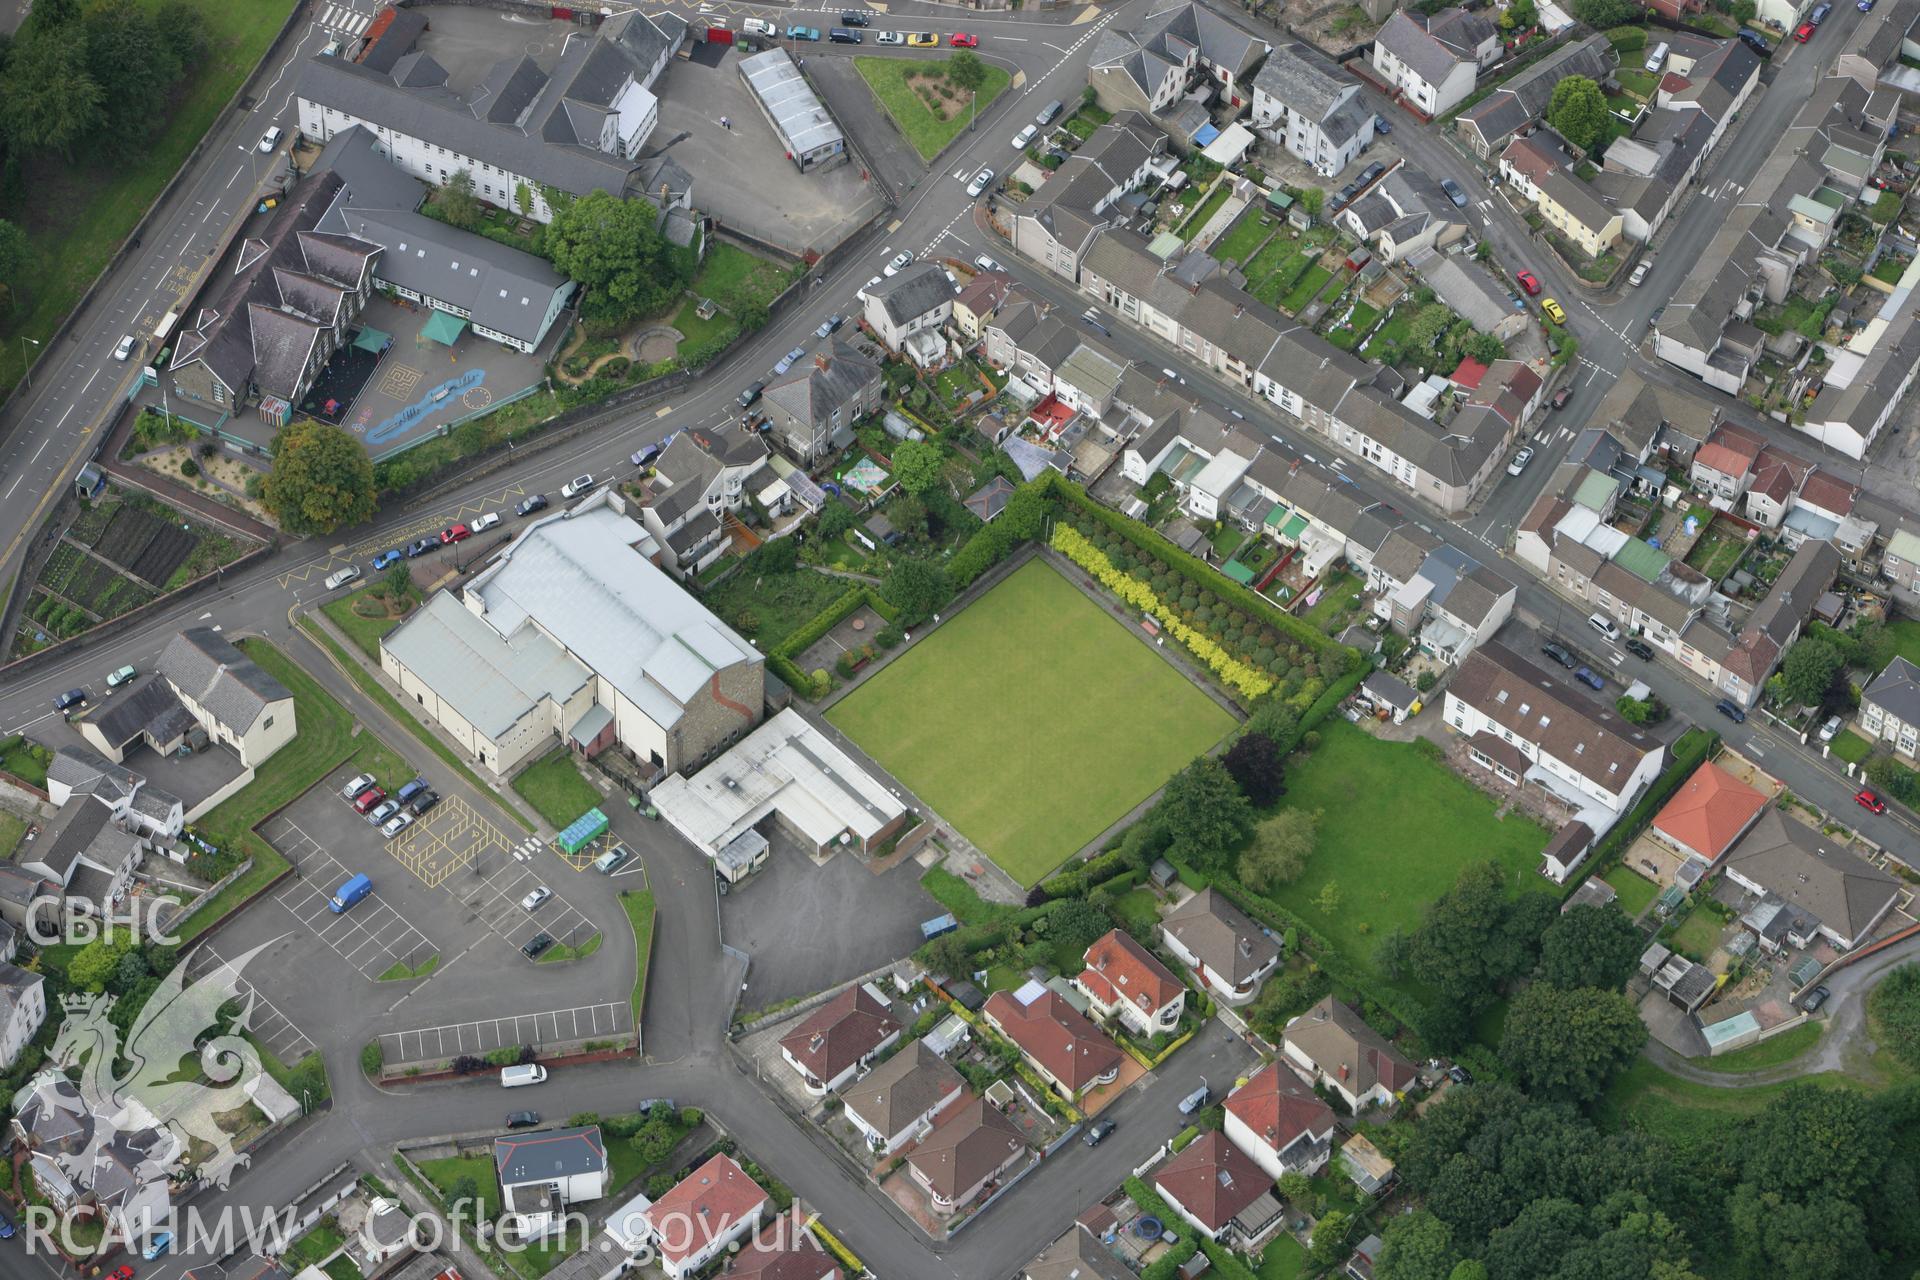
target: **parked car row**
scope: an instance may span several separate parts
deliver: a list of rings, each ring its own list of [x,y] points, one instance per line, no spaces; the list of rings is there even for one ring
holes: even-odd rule
[[[341,798],[352,806],[355,812],[366,818],[369,824],[378,827],[386,838],[394,838],[436,806],[441,797],[424,778],[417,776],[389,796],[372,774],[355,775],[340,791]]]

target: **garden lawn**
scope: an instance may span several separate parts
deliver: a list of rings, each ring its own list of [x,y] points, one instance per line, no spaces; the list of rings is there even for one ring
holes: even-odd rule
[[[1207,225],[1231,193],[1231,185],[1221,181],[1183,224],[1178,233],[1182,241],[1189,241]]]
[[[929,868],[922,878],[921,886],[963,926],[989,923],[1015,913],[1016,908],[1009,905],[985,901],[965,880],[941,867]]]
[[[417,1167],[440,1193],[443,1199],[451,1208],[455,1190],[463,1179],[471,1179],[476,1197],[480,1203],[478,1218],[490,1222],[499,1207],[499,1189],[496,1171],[492,1159],[486,1156],[471,1156],[421,1160]]]
[[[1848,763],[1858,764],[1864,761],[1872,752],[1872,743],[1851,730],[1846,730],[1837,735],[1830,745],[1832,755]]]
[[[1283,1232],[1269,1242],[1261,1256],[1255,1273],[1259,1280],[1294,1280],[1306,1271],[1306,1251],[1291,1233]]]
[[[45,789],[48,767],[51,762],[51,751],[16,734],[10,745],[0,752],[0,769],[33,786]]]
[[[1295,315],[1308,305],[1333,276],[1330,270],[1316,263],[1308,269],[1291,291],[1279,303],[1280,307],[1290,315]]]
[[[1398,349],[1404,347],[1408,339],[1413,315],[1417,308],[1410,306],[1400,306],[1374,334],[1362,349],[1361,355],[1372,360],[1383,359],[1383,349],[1390,345]]]
[[[828,713],[831,720],[1024,886],[1030,887],[1165,783],[1173,773],[1232,729],[1232,717],[1045,562],[1035,559],[897,658]]]
[[[985,78],[973,101],[971,114],[964,90],[958,102],[948,104],[953,113],[946,119],[937,118],[907,80],[909,74],[943,73],[948,60],[936,61],[867,56],[854,58],[855,66],[896,125],[925,161],[932,161],[967,125],[970,118],[984,115],[990,105],[1010,83],[1010,73],[996,65],[985,64]]]
[[[584,776],[566,747],[557,747],[550,754],[523,770],[512,781],[512,788],[532,805],[543,818],[557,829],[562,829],[590,809],[599,806],[603,799],[601,794]]]
[[[1301,615],[1302,620],[1324,632],[1332,630],[1332,626],[1346,611],[1360,607],[1355,598],[1364,585],[1359,576],[1342,571],[1323,583],[1320,599]]]
[[[1906,620],[1898,620],[1887,623],[1887,629],[1894,642],[1898,654],[1917,664],[1920,664],[1920,621]]]
[[[1337,717],[1322,726],[1320,746],[1287,773],[1284,807],[1320,811],[1317,846],[1300,879],[1267,895],[1317,929],[1353,961],[1375,972],[1373,954],[1381,939],[1397,930],[1413,930],[1425,905],[1451,887],[1463,865],[1491,858],[1507,870],[1514,889],[1531,891],[1548,831],[1519,814],[1495,818],[1496,802],[1411,744],[1381,741]],[[1338,884],[1338,901],[1330,912],[1316,903],[1328,883]]]
[[[1797,1058],[1811,1049],[1818,1043],[1825,1025],[1816,1020],[1806,1022],[1755,1044],[1721,1055],[1692,1059],[1693,1066],[1709,1071],[1736,1073],[1755,1071],[1784,1064]]]
[[[1618,907],[1631,919],[1636,919],[1651,905],[1658,895],[1659,887],[1650,880],[1624,865],[1617,865],[1605,873],[1602,879],[1616,890]]]
[[[260,60],[288,16],[287,6],[226,0],[184,0],[204,18],[209,52],[176,86],[165,123],[126,160],[85,159],[71,165],[52,155],[24,161],[18,182],[8,189],[19,194],[0,206],[0,215],[21,225],[30,238],[30,251],[14,288],[17,301],[0,321],[0,389],[11,388],[24,370],[22,338],[47,340],[205,134]],[[158,7],[157,0],[141,0],[142,7]]]
[[[7,811],[0,811],[0,859],[9,858],[24,835],[28,825],[25,820]]]
[[[1697,909],[1671,934],[1670,947],[1704,962],[1718,944],[1726,926],[1718,917],[1703,909]]]
[[[703,593],[704,602],[711,611],[767,653],[846,593],[850,582],[801,568],[792,574],[768,575],[757,572],[751,563],[734,572],[725,582]]]
[[[354,605],[361,593],[356,593],[330,601],[322,606],[322,610],[338,629],[350,639],[375,663],[380,663],[380,641],[404,619],[392,617],[366,617],[355,611]]]
[[[1249,207],[1230,230],[1216,241],[1211,252],[1216,259],[1244,264],[1275,229],[1273,216],[1262,213],[1257,207]]]
[[[783,292],[802,268],[788,265],[754,254],[731,243],[715,241],[693,281],[691,291],[698,297],[707,297],[730,309],[767,306]]]

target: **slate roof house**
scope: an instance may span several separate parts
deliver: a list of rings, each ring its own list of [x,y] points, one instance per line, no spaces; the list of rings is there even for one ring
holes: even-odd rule
[[[1123,1264],[1083,1225],[1075,1223],[1060,1237],[1051,1243],[1024,1268],[1019,1280],[1133,1280],[1134,1273]]]
[[[923,368],[938,364],[945,352],[945,342],[938,333],[952,312],[954,290],[943,268],[935,261],[911,263],[894,276],[864,291],[864,319],[878,340],[890,350],[906,354]]]
[[[880,365],[849,344],[836,338],[819,354],[768,384],[761,403],[775,434],[795,456],[804,459],[818,458],[852,444],[854,421],[882,408],[884,382]]]
[[[1112,213],[1121,197],[1139,188],[1149,178],[1153,161],[1167,151],[1167,136],[1138,110],[1120,110],[1088,138],[1032,196],[1012,213],[1014,248],[1063,277],[1077,280],[1080,262],[1095,233],[1118,220]]]
[[[1861,728],[1870,738],[1887,743],[1893,750],[1910,759],[1920,754],[1920,667],[1898,655],[1862,690],[1858,719]]]
[[[848,1083],[874,1056],[899,1039],[901,1024],[866,983],[850,987],[818,1008],[780,1041],[782,1056],[800,1077],[808,1092],[819,1097]]]
[[[1235,1249],[1251,1249],[1266,1239],[1283,1221],[1284,1209],[1272,1190],[1273,1179],[1219,1131],[1208,1131],[1193,1141],[1153,1174],[1153,1185],[1171,1208],[1209,1239]]]
[[[686,577],[701,571],[722,555],[730,544],[723,521],[728,514],[743,508],[770,453],[759,432],[724,426],[689,428],[677,432],[653,464],[650,475],[642,482],[641,523],[666,552],[657,561]]]
[[[45,983],[42,975],[25,970],[10,962],[0,962],[0,1068],[10,1069],[44,1023],[46,1012]]]
[[[923,1040],[913,1040],[865,1076],[843,1087],[841,1097],[844,1113],[879,1155],[890,1156],[931,1129],[938,1117],[961,1098],[965,1081]]]
[[[1455,131],[1483,161],[1491,161],[1511,138],[1532,126],[1544,113],[1551,100],[1553,88],[1562,79],[1574,75],[1584,76],[1604,86],[1611,78],[1618,58],[1604,35],[1595,34],[1562,46],[1499,85],[1493,92],[1455,119]]]
[[[1368,1105],[1387,1105],[1416,1079],[1416,1069],[1353,1009],[1329,996],[1287,1024],[1282,1037],[1285,1056],[1311,1075],[1315,1082],[1334,1090],[1356,1111]]]
[[[1328,1162],[1334,1127],[1333,1110],[1283,1062],[1269,1062],[1230,1094],[1224,1103],[1226,1136],[1274,1181],[1287,1172],[1299,1172],[1311,1176],[1318,1174]]]
[[[1161,920],[1161,937],[1170,951],[1197,973],[1218,1001],[1239,1006],[1253,999],[1265,977],[1278,966],[1282,949],[1259,925],[1210,886],[1195,893]]]
[[[608,1191],[609,1165],[604,1141],[597,1125],[523,1132],[494,1139],[494,1160],[505,1212],[512,1216],[524,1238],[545,1234],[569,1206],[598,1199]]]
[[[1373,67],[1415,107],[1429,119],[1446,113],[1472,93],[1479,73],[1497,61],[1502,50],[1497,31],[1483,16],[1456,8],[1444,8],[1428,16],[1408,9],[1397,9],[1376,34],[1372,58]]]
[[[211,738],[232,747],[245,767],[256,769],[297,734],[296,707],[290,691],[217,631],[209,627],[195,627],[174,635],[156,663],[156,671]]]
[[[301,134],[323,142],[358,124],[381,136],[394,163],[420,180],[439,186],[458,170],[468,170],[482,199],[545,223],[554,215],[542,188],[554,188],[577,197],[601,190],[617,196],[647,194],[639,153],[658,120],[658,102],[650,89],[686,36],[686,20],[670,12],[651,17],[630,10],[569,34],[551,74],[524,53],[501,59],[466,93],[454,92],[445,68],[429,54],[412,47],[426,24],[396,24],[357,61],[323,53],[303,63],[296,91]]]
[[[1729,879],[1767,903],[1777,903],[1803,918],[1790,939],[1796,946],[1810,945],[1816,932],[1844,951],[1863,943],[1903,893],[1900,880],[1816,830],[1770,807],[1724,858],[1725,873]]]
[[[1088,79],[1101,105],[1109,111],[1135,110],[1151,115],[1168,114],[1198,72],[1219,87],[1225,105],[1240,107],[1249,96],[1244,82],[1269,47],[1266,42],[1203,5],[1182,0],[1133,20],[1135,25],[1108,28],[1096,40],[1089,59]]]
[[[1252,124],[1324,177],[1333,177],[1369,146],[1376,132],[1377,115],[1359,94],[1359,81],[1304,41],[1292,40],[1276,46],[1253,78]]]
[[[951,1112],[909,1155],[907,1162],[914,1181],[928,1194],[935,1213],[951,1214],[967,1206],[986,1188],[986,1184],[1026,1157],[1029,1150],[1018,1127],[993,1105],[981,1098],[972,1098]]]

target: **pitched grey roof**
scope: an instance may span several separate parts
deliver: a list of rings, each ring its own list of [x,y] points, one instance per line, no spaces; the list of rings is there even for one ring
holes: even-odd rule
[[[841,1092],[843,1105],[877,1132],[890,1138],[923,1114],[963,1083],[958,1073],[920,1040],[912,1041],[856,1082],[845,1085]]]
[[[937,262],[925,261],[910,264],[893,277],[872,288],[867,297],[879,302],[889,318],[896,324],[907,323],[951,303],[953,290],[944,270]]]
[[[763,396],[797,420],[817,429],[828,426],[835,410],[843,410],[882,377],[880,366],[837,337],[824,354],[826,367],[812,359],[794,368],[766,388]],[[942,288],[946,288],[944,273],[933,267]]]
[[[1294,40],[1276,45],[1253,79],[1254,88],[1282,102],[1293,111],[1316,121],[1324,121],[1341,98],[1359,83],[1327,57],[1302,41]]]
[[[220,724],[243,736],[272,704],[293,697],[288,690],[229,641],[211,628],[198,627],[174,635],[155,666],[158,673],[184,697],[198,704]]]
[[[152,678],[114,702],[105,713],[94,718],[91,723],[107,742],[122,747],[143,735],[163,746],[193,727],[195,721],[169,685],[159,678]]]
[[[1277,958],[1281,949],[1253,920],[1211,886],[1196,893],[1162,920],[1162,929],[1211,970],[1238,986]]]
[[[1610,793],[1619,793],[1647,753],[1662,750],[1658,741],[1620,718],[1609,706],[1598,705],[1499,641],[1488,641],[1469,655],[1458,671],[1447,693],[1511,732],[1517,741],[1526,741]]]
[[[1068,1228],[1066,1233],[1050,1244],[1025,1267],[1022,1280],[1131,1280],[1134,1274],[1084,1227],[1076,1223]]]
[[[48,780],[72,788],[76,793],[101,795],[114,799],[124,799],[137,789],[142,779],[134,771],[113,763],[89,748],[80,746],[64,746],[56,752],[48,768]]]
[[[1842,937],[1857,941],[1900,893],[1900,882],[1884,871],[1810,827],[1770,806],[1726,855],[1726,867],[1772,895],[1805,910]]]
[[[1545,112],[1558,81],[1577,74],[1603,84],[1611,76],[1617,58],[1605,36],[1596,34],[1567,44],[1506,81],[1488,97],[1459,116],[1459,128],[1478,133],[1488,147],[1495,147]]]
[[[1397,9],[1375,36],[1376,45],[1384,47],[1423,80],[1438,85],[1460,64],[1474,62],[1473,57],[1431,34],[1426,23],[1438,23],[1438,14],[1431,20],[1405,9]]]
[[[600,1129],[596,1124],[577,1127],[535,1131],[496,1138],[494,1145],[496,1172],[503,1187],[541,1181],[558,1179],[607,1169],[607,1157]]]
[[[70,880],[75,863],[98,841],[114,830],[109,823],[113,812],[103,804],[85,803],[68,806],[61,816],[66,819],[49,838],[44,836],[18,855],[26,865],[40,867],[64,886]]]
[[[1907,725],[1920,725],[1920,668],[1903,657],[1895,656],[1883,671],[1872,680],[1862,692],[1862,702],[1874,704]]]

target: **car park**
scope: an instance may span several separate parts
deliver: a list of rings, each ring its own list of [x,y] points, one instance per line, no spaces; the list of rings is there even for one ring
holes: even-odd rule
[[[404,557],[404,551],[400,548],[391,548],[376,555],[372,561],[372,567],[377,572],[382,571],[396,563]]]
[[[922,48],[929,48],[938,47],[939,39],[936,34],[929,32],[915,32],[907,34],[906,41],[909,47]]]
[[[1567,317],[1563,308],[1553,298],[1544,298],[1541,303],[1542,310],[1549,320],[1556,324],[1565,325]]]
[[[526,895],[521,901],[520,905],[522,910],[531,913],[537,910],[551,898],[552,892],[548,886],[540,885]]]
[[[950,46],[957,48],[977,48],[979,44],[979,37],[963,32],[955,32],[950,37]]]
[[[381,831],[383,836],[390,839],[396,836],[417,820],[412,813],[402,810],[398,810],[389,817],[381,826]]]
[[[360,577],[360,569],[354,565],[349,565],[326,577],[324,581],[324,588],[329,591],[337,589]]]
[[[554,939],[548,934],[543,932],[537,934],[521,947],[524,955],[530,959],[536,959],[553,945]]]
[[[1111,1120],[1102,1119],[1094,1122],[1088,1129],[1084,1139],[1085,1145],[1089,1147],[1096,1147],[1109,1135],[1115,1130],[1116,1124]]]
[[[413,799],[409,806],[409,810],[418,818],[423,816],[440,802],[441,797],[435,790],[428,789]]]
[[[367,819],[370,825],[378,826],[383,824],[401,810],[401,806],[396,800],[386,799],[374,807],[367,815]]]
[[[129,358],[136,344],[136,340],[133,335],[129,334],[123,336],[117,345],[113,354],[115,360],[124,362]]]
[[[452,545],[471,537],[471,529],[465,523],[456,523],[443,530],[440,535],[441,545]]]
[[[1574,677],[1582,683],[1597,691],[1603,691],[1606,686],[1604,679],[1593,672],[1590,667],[1581,666],[1574,670]]]
[[[395,793],[395,797],[400,803],[405,804],[409,802],[422,792],[430,788],[424,777],[417,776],[404,785]]]
[[[613,874],[632,859],[632,853],[623,845],[617,845],[613,849],[597,858],[592,866],[602,874]]]
[[[283,128],[274,125],[264,132],[258,143],[258,151],[262,153],[270,153],[277,147],[284,136]]]
[[[364,773],[356,776],[343,787],[340,793],[342,799],[351,801],[356,799],[375,784],[376,780],[374,775]]]
[[[849,10],[841,12],[841,18],[844,25],[855,27],[866,27],[871,25],[871,17],[868,13],[861,11]]]
[[[1549,642],[1541,647],[1541,652],[1563,668],[1571,669],[1577,664],[1571,652],[1556,642]]]
[[[1514,456],[1510,462],[1507,469],[1509,475],[1518,476],[1524,471],[1534,455],[1531,447],[1522,447]]]
[[[977,197],[993,182],[995,175],[993,168],[987,167],[980,170],[968,185],[967,192],[970,197]]]
[[[900,45],[906,43],[906,36],[902,33],[895,31],[880,31],[876,37],[876,43],[882,45]]]
[[[541,1122],[541,1115],[538,1111],[524,1110],[510,1113],[506,1118],[505,1127],[509,1129],[529,1128],[538,1126]]]
[[[790,25],[786,31],[786,37],[790,40],[816,42],[820,40],[821,36],[818,29],[800,25]]]
[[[525,498],[516,506],[516,513],[523,517],[546,509],[549,505],[549,500],[542,494],[534,494]]]
[[[815,336],[823,339],[828,337],[839,330],[844,324],[844,317],[837,313],[828,317],[815,331]]]
[[[1629,638],[1623,644],[1623,648],[1632,655],[1643,660],[1652,660],[1654,656],[1654,648],[1645,641],[1637,638]]]
[[[1013,147],[1018,150],[1024,150],[1037,134],[1039,125],[1029,124],[1022,129],[1012,140]]]
[[[584,474],[564,484],[561,490],[562,498],[571,498],[579,495],[594,487],[596,483],[595,477],[591,474]]]
[[[909,251],[902,251],[890,260],[883,272],[884,276],[890,278],[909,265],[914,261],[914,255]]]
[[[1537,296],[1541,291],[1541,287],[1536,277],[1529,270],[1521,269],[1515,273],[1515,278],[1528,296]]]
[[[1456,206],[1464,208],[1469,204],[1469,198],[1467,192],[1456,182],[1449,178],[1442,178],[1441,187]]]
[[[1886,802],[1871,789],[1863,789],[1854,797],[1857,804],[1875,814],[1884,814],[1888,811]]]
[[[1633,287],[1639,287],[1644,281],[1651,267],[1651,261],[1643,259],[1634,268],[1629,277],[1629,285]]]
[[[106,679],[107,686],[110,690],[115,689],[135,679],[138,673],[136,668],[131,665],[125,665],[109,674]]]
[[[1832,995],[1830,988],[1823,984],[1816,987],[1810,992],[1802,1003],[1802,1007],[1805,1012],[1810,1013],[1817,1011]]]
[[[1745,711],[1729,699],[1723,699],[1715,704],[1715,710],[1735,723],[1744,723],[1746,716]]]
[[[353,802],[353,806],[356,812],[365,816],[386,800],[386,792],[376,784],[368,787],[357,795]]]

